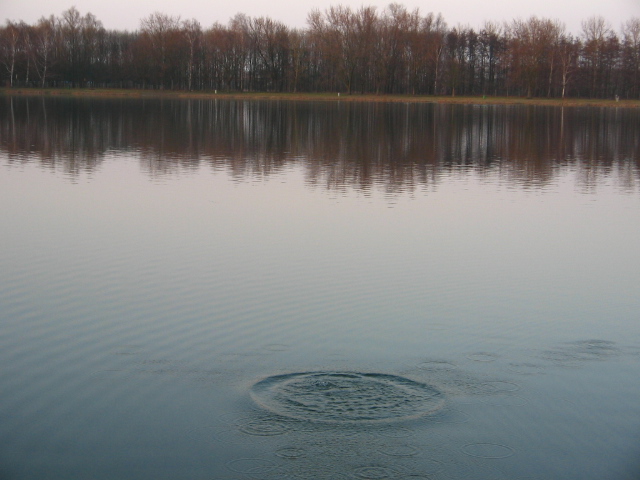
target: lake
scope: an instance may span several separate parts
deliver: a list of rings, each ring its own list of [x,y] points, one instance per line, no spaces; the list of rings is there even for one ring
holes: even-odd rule
[[[272,101],[0,97],[0,478],[5,479],[580,479],[639,479],[640,468],[640,111],[628,109]]]

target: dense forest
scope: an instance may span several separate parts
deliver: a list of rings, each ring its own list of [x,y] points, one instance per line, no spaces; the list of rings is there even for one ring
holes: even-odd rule
[[[477,31],[470,27],[449,27],[440,14],[422,14],[394,3],[380,13],[373,7],[350,8],[339,6],[309,12],[306,29],[293,29],[266,17],[254,18],[239,13],[225,25],[220,24],[204,27],[195,19],[187,20],[157,12],[141,20],[139,29],[133,32],[109,30],[91,13],[81,14],[74,6],[57,16],[43,17],[34,25],[8,20],[0,29],[0,84],[9,87],[101,87],[219,91],[318,92],[459,95],[508,95],[534,97],[640,98],[640,18],[629,18],[617,33],[602,16],[583,20],[580,35],[570,35],[560,21],[535,17],[503,23],[487,22]]]

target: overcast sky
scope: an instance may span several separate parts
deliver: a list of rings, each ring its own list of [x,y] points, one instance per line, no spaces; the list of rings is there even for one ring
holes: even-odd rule
[[[282,22],[289,27],[306,27],[306,16],[314,7],[322,11],[331,6],[343,5],[356,9],[362,6],[375,6],[380,12],[391,2],[386,0],[338,0],[241,0],[229,1],[207,0],[11,0],[0,0],[0,20],[22,20],[33,25],[41,16],[58,15],[72,6],[76,7],[82,15],[91,12],[100,20],[107,29],[126,30],[138,30],[141,19],[156,11],[187,19],[196,18],[205,28],[216,22],[226,24],[236,13],[243,13],[251,17],[265,16]],[[479,29],[487,19],[500,22],[521,18],[526,19],[533,15],[540,17],[562,20],[570,33],[580,34],[581,22],[592,16],[603,16],[618,33],[621,24],[632,17],[640,17],[640,0],[411,0],[397,2],[410,9],[419,8],[423,15],[429,12],[441,13],[449,26],[466,25]]]

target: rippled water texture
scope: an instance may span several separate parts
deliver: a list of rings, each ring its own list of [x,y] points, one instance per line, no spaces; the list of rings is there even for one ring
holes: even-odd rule
[[[129,480],[226,479],[637,480],[640,476],[640,143],[640,111],[621,109],[235,101],[0,97],[0,480],[64,479]]]
[[[325,422],[371,422],[413,419],[431,413],[442,407],[444,400],[442,394],[433,387],[398,376],[381,374],[349,372],[311,372],[270,377],[259,382],[252,387],[252,396],[258,404],[267,409],[284,416],[305,420]]]

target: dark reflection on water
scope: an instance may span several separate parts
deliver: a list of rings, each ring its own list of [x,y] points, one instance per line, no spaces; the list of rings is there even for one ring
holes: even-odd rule
[[[510,184],[527,187],[544,186],[565,168],[579,168],[579,181],[586,187],[594,186],[601,177],[615,173],[623,188],[634,188],[640,175],[640,112],[630,109],[555,107],[431,105],[419,104],[278,102],[271,101],[173,100],[145,99],[81,99],[34,97],[5,97],[0,100],[0,148],[9,156],[9,162],[38,161],[44,166],[62,168],[71,175],[95,169],[107,155],[134,152],[150,175],[169,174],[177,169],[195,169],[203,163],[228,170],[238,177],[268,175],[279,171],[290,162],[304,162],[308,182],[333,187],[347,186],[364,190],[378,183],[390,191],[413,189],[418,185],[431,184],[452,171],[470,168],[481,174],[498,172]]]

